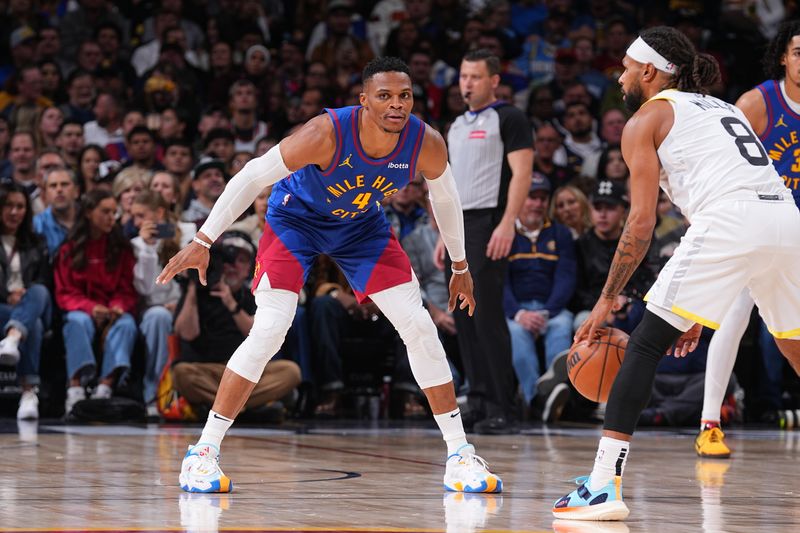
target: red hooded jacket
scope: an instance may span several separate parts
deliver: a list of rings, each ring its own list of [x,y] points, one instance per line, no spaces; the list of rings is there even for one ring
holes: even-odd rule
[[[121,253],[115,269],[109,272],[106,267],[106,252],[108,237],[104,236],[98,239],[89,239],[86,244],[87,267],[82,270],[72,268],[71,252],[75,245],[74,241],[66,241],[59,250],[54,271],[56,304],[64,311],[83,311],[91,315],[95,306],[102,305],[111,308],[117,306],[129,313],[135,313],[139,297],[133,285],[133,272],[135,261],[132,249],[124,249]]]

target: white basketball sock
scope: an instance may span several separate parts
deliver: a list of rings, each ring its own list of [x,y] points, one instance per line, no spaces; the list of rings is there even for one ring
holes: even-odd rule
[[[211,410],[209,413],[207,421],[200,438],[197,444],[204,443],[212,444],[218,448],[220,448],[222,439],[224,438],[225,434],[232,424],[233,420],[223,416]]]
[[[588,483],[588,487],[592,492],[602,488],[612,481],[615,476],[622,476],[629,452],[630,442],[606,437],[602,437],[599,444],[597,454],[592,472]]]
[[[457,452],[459,448],[468,444],[466,438],[460,411],[458,408],[456,410],[446,413],[434,415],[434,418],[438,425],[442,433],[444,439],[447,445],[447,451],[448,457]]]

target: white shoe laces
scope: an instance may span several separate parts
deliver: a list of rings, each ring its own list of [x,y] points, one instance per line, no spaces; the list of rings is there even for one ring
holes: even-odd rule
[[[488,463],[481,457],[475,454],[467,454],[461,456],[464,463],[470,470],[477,469],[481,470],[488,471]]]
[[[214,455],[209,453],[205,454],[198,453],[193,456],[196,457],[192,470],[200,472],[204,474],[210,473],[214,471],[219,471],[219,455]]]

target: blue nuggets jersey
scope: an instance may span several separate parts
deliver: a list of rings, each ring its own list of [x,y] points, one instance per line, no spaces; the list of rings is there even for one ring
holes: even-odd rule
[[[783,179],[786,186],[791,189],[796,203],[800,208],[800,139],[798,131],[800,130],[800,116],[793,111],[785,100],[778,81],[769,80],[757,86],[765,101],[767,110],[767,126],[760,138],[772,162]]]
[[[381,201],[395,193],[410,182],[415,176],[417,159],[420,152],[425,131],[425,123],[412,115],[398,137],[398,142],[392,153],[381,159],[374,159],[366,155],[361,145],[358,124],[361,106],[325,110],[333,123],[336,135],[336,150],[330,165],[325,170],[313,165],[301,168],[274,186],[270,199],[270,209],[274,207],[301,215],[316,214],[325,219],[350,220],[359,220],[374,216],[382,216]]]
[[[368,158],[360,143],[358,125],[361,106],[326,110],[334,126],[336,137],[335,154],[329,166],[323,170],[310,164],[275,184],[270,198],[264,231],[260,241],[253,286],[257,287],[263,275],[267,275],[270,287],[298,293],[317,255],[323,253],[334,259],[345,275],[357,298],[362,302],[371,294],[411,281],[411,264],[394,235],[379,203],[408,184],[414,178],[426,124],[412,115],[399,135],[395,149],[386,157],[379,159]]]

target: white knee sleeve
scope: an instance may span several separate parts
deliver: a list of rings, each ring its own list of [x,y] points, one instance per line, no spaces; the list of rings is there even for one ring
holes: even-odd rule
[[[254,319],[254,323],[248,336],[229,359],[227,367],[236,374],[254,383],[259,381],[267,363],[280,348],[295,315],[298,295],[290,291],[269,288],[269,283],[265,274],[255,294],[257,309]]]
[[[424,389],[452,382],[452,374],[443,348],[438,336],[437,329],[429,314],[422,305],[419,287],[416,277],[412,275],[412,281],[371,295],[370,297],[394,326],[407,346],[409,360],[412,372],[420,388]]]

